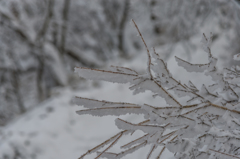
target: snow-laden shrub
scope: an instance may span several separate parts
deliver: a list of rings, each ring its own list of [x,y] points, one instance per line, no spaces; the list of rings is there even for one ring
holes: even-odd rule
[[[203,50],[207,53],[209,62],[204,64],[192,64],[175,56],[178,65],[184,68],[189,72],[203,72],[206,76],[210,76],[214,84],[209,85],[208,83],[203,84],[201,88],[197,88],[191,81],[185,84],[175,79],[168,69],[167,65],[155,51],[151,54],[135,22],[133,21],[147,50],[148,60],[146,74],[141,74],[129,68],[121,67],[112,67],[107,70],[92,69],[80,67],[74,68],[80,77],[91,80],[102,80],[115,83],[131,83],[130,89],[135,94],[149,90],[155,94],[155,96],[159,96],[165,99],[167,105],[154,106],[147,104],[140,105],[131,103],[102,101],[78,97],[74,98],[74,102],[78,105],[83,105],[86,109],[77,111],[78,115],[87,114],[98,116],[112,115],[117,116],[128,114],[144,114],[145,120],[139,123],[132,123],[119,118],[115,120],[116,125],[121,131],[104,142],[83,154],[79,159],[83,159],[86,155],[97,152],[97,158],[104,157],[111,159],[116,158],[120,158],[137,150],[148,145],[152,146],[146,158],[150,158],[154,151],[160,149],[157,156],[152,156],[158,159],[161,158],[162,153],[166,149],[173,153],[175,158],[180,159],[193,159],[240,158],[240,98],[240,66],[235,66],[225,69],[221,72],[216,66],[217,58],[213,57],[210,47],[212,40],[212,34],[208,37],[203,34],[202,42]],[[133,134],[136,130],[140,130],[145,134],[141,137],[133,140],[121,147],[122,151],[118,153],[112,153],[108,151],[124,136]],[[179,99],[183,97],[187,97],[186,102]],[[233,57],[238,61],[240,55]],[[104,150],[100,151],[104,146]]]

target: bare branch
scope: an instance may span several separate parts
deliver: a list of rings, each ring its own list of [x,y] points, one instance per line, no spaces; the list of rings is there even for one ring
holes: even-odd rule
[[[134,24],[143,42],[147,50],[148,60],[148,65],[147,69],[148,67],[148,72],[150,76],[151,81],[153,78],[151,71],[151,66],[150,68],[151,64],[151,56],[149,50],[145,41],[143,38],[143,37],[137,25],[133,19],[132,20],[132,21]]]

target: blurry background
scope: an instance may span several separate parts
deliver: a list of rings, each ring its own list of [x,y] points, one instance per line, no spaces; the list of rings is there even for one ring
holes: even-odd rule
[[[191,62],[202,63],[207,57],[201,50],[200,40],[203,33],[213,32],[213,54],[220,59],[220,67],[230,66],[234,62],[231,60],[233,55],[240,52],[240,0],[122,0],[0,0],[0,126],[0,159],[71,158],[76,158],[95,145],[114,133],[118,129],[106,127],[108,122],[114,127],[114,121],[110,122],[107,118],[100,122],[105,123],[106,129],[102,130],[102,135],[94,132],[100,118],[80,117],[74,113],[78,108],[73,107],[70,103],[71,98],[76,95],[84,96],[89,98],[102,99],[114,101],[124,101],[144,103],[153,102],[150,94],[132,97],[126,86],[117,86],[107,83],[86,81],[78,78],[74,72],[74,67],[79,66],[95,68],[104,68],[110,65],[117,65],[130,67],[141,72],[145,71],[146,61],[145,48],[136,30],[130,22],[134,18],[149,47],[156,47],[162,58],[167,61],[174,75],[181,78],[183,74],[178,69],[173,58],[176,55]],[[87,128],[90,123],[94,130]]]

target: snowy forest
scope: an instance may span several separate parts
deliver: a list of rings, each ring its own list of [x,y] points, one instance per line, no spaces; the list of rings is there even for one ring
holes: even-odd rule
[[[62,159],[109,158],[184,159],[240,159],[240,153],[240,46],[240,0],[234,0],[59,0],[0,0],[0,159],[50,159],[55,158]]]

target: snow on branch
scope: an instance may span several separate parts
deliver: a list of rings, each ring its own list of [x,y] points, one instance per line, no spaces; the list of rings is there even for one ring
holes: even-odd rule
[[[209,64],[192,64],[175,56],[176,61],[177,61],[179,66],[184,67],[184,69],[185,69],[189,72],[202,72],[207,69],[207,68]]]
[[[234,66],[221,71],[216,67],[217,59],[213,55],[211,51],[212,35],[207,36],[203,33],[202,41],[203,49],[207,54],[209,62],[205,64],[192,64],[175,56],[178,65],[184,68],[189,72],[200,72],[212,77],[213,84],[203,83],[201,88],[197,88],[194,83],[190,81],[186,84],[180,82],[171,74],[165,62],[154,49],[152,55],[150,52],[136,23],[132,20],[146,48],[148,57],[146,73],[140,74],[132,69],[124,67],[112,66],[107,70],[83,68],[76,67],[75,70],[81,77],[91,80],[101,80],[118,83],[131,83],[130,89],[135,94],[149,90],[153,92],[157,96],[163,97],[168,105],[151,106],[148,103],[141,105],[130,103],[103,101],[79,97],[74,97],[74,103],[84,107],[84,108],[76,112],[80,115],[85,114],[90,114],[96,116],[104,116],[109,115],[118,116],[128,114],[143,114],[146,120],[137,124],[116,117],[115,123],[118,128],[122,130],[120,132],[94,148],[82,155],[79,159],[84,158],[87,154],[96,153],[96,158],[121,158],[147,145],[150,145],[150,149],[146,155],[147,159],[151,157],[160,158],[166,149],[173,153],[175,158],[193,159],[197,158],[201,159],[210,158],[240,158],[240,98],[240,71],[239,66]],[[136,130],[142,131],[143,135],[136,139],[131,140],[127,143],[123,145],[119,145],[123,150],[117,153],[112,153],[111,148],[119,142],[123,136],[134,134]],[[186,97],[189,99],[185,102],[179,102],[181,97]],[[234,56],[234,60],[239,60],[239,54]],[[153,154],[154,150],[159,152]]]
[[[237,61],[240,61],[240,53],[237,54],[233,56],[235,57],[233,59]]]
[[[82,105],[86,108],[88,108],[89,109],[85,109],[77,111],[77,112],[79,115],[86,114],[90,114],[94,116],[99,116],[114,115],[116,116],[128,114],[142,114],[146,113],[142,108],[141,110],[141,106],[138,106],[134,104],[128,103],[112,102],[95,100],[86,98],[79,97],[75,97],[73,100],[74,103],[78,105]]]

